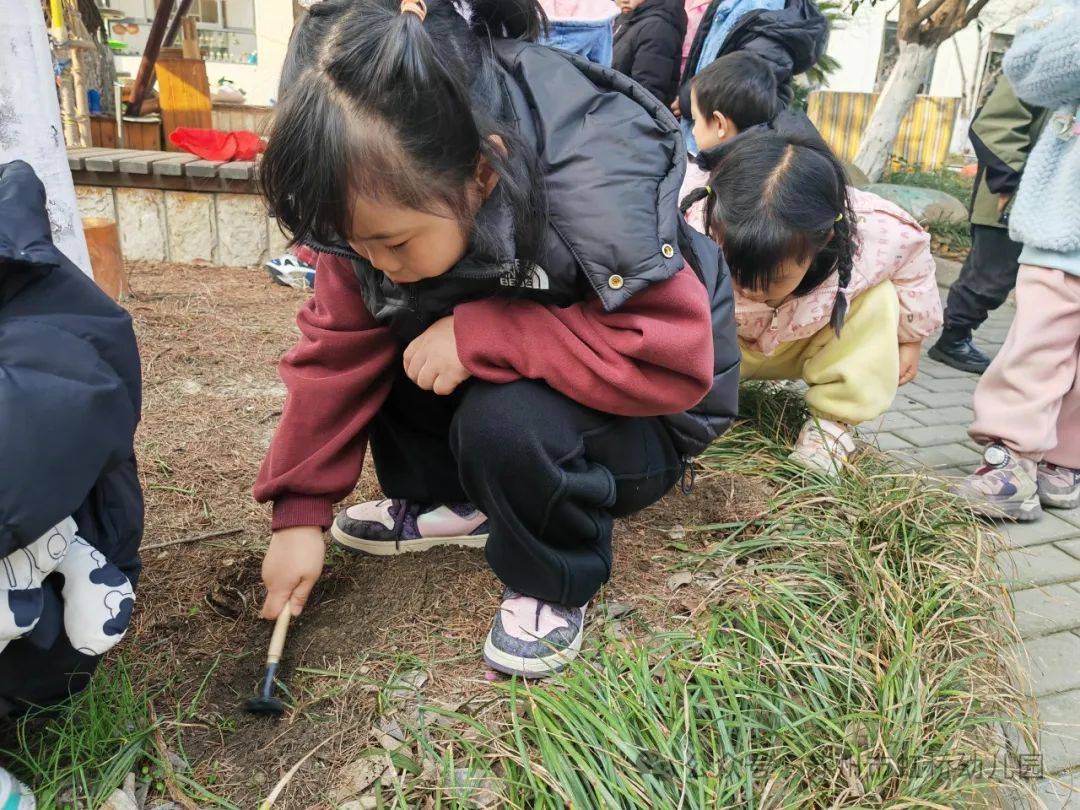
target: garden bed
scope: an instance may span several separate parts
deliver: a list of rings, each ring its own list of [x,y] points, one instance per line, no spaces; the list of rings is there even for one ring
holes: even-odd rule
[[[305,294],[272,285],[256,271],[147,263],[132,267],[132,310],[143,350],[146,410],[138,441],[148,511],[145,566],[133,632],[98,674],[93,689],[64,713],[7,729],[0,756],[39,789],[39,804],[94,804],[133,773],[149,808],[164,799],[189,806],[253,807],[277,790],[275,807],[333,808],[347,801],[403,806],[619,807],[948,806],[992,796],[999,784],[940,764],[952,758],[1001,755],[1004,727],[1026,733],[1005,650],[1014,639],[1004,590],[994,581],[992,537],[930,481],[890,473],[872,453],[837,485],[802,475],[783,460],[783,445],[802,412],[789,395],[754,388],[744,397],[748,418],[702,459],[692,494],[679,493],[616,527],[614,576],[594,608],[583,661],[567,676],[536,687],[491,678],[479,657],[480,644],[498,602],[499,586],[477,552],[450,550],[380,561],[332,552],[326,574],[290,634],[283,677],[292,708],[279,722],[246,716],[238,708],[257,683],[270,627],[255,618],[261,597],[259,566],[268,536],[268,511],[250,501],[250,486],[284,402],[275,361],[295,338],[294,315]],[[353,497],[374,497],[378,489],[368,473]]]

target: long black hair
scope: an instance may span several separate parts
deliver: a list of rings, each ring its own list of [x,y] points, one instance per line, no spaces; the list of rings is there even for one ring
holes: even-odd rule
[[[846,288],[850,280],[857,243],[856,225],[847,188],[847,176],[842,164],[823,143],[773,131],[752,132],[699,157],[699,162],[711,175],[707,186],[689,193],[682,203],[684,213],[692,204],[705,199],[704,228],[709,235],[721,244],[734,281],[746,289],[764,289],[776,280],[784,261],[812,259],[809,270],[793,294],[806,295],[837,272],[839,287],[829,323],[838,334],[847,311]]]
[[[539,259],[544,233],[544,187],[535,153],[498,114],[503,100],[490,46],[490,37],[536,38],[546,27],[546,18],[536,0],[480,0],[461,10],[450,0],[427,0],[426,15],[403,11],[399,0],[327,0],[313,5],[294,29],[282,75],[278,102],[260,172],[260,184],[271,211],[295,241],[334,245],[349,237],[352,198],[359,195],[429,212],[451,211],[467,229],[474,227],[465,205],[467,187],[483,155],[499,175],[498,192],[510,211],[517,255],[523,266]]]

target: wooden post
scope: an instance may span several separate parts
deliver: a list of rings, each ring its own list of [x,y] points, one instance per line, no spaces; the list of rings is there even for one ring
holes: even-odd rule
[[[180,0],[177,10],[170,24],[164,39],[164,47],[172,47],[181,29],[181,26],[192,4],[192,0]]]
[[[111,219],[95,218],[84,218],[82,222],[94,278],[100,288],[115,301],[129,292],[128,282],[124,267],[117,223]]]
[[[194,61],[202,61],[202,57],[198,41],[196,22],[191,18],[185,18],[183,21],[183,31],[182,52],[185,60]]]
[[[147,44],[137,73],[127,111],[128,116],[138,116],[149,85],[166,31],[166,26],[174,5],[174,0],[160,0],[148,36]]]

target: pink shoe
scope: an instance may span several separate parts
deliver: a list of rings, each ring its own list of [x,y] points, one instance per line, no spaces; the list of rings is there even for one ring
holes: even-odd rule
[[[400,499],[384,499],[352,505],[338,514],[331,528],[331,534],[337,542],[351,549],[374,555],[385,556],[425,550],[444,545],[484,548],[488,535],[487,516],[468,503],[423,506]]]
[[[854,439],[845,425],[828,419],[811,417],[804,423],[789,459],[804,467],[834,477],[838,475],[843,464],[855,449]]]

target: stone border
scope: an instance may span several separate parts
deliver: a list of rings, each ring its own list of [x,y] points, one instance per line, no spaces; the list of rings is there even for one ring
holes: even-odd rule
[[[287,241],[274,220],[269,217],[261,197],[246,193],[191,191],[151,188],[76,185],[75,191],[81,215],[85,217],[102,217],[117,221],[124,257],[131,260],[169,261],[228,266],[254,266],[285,252]]]

